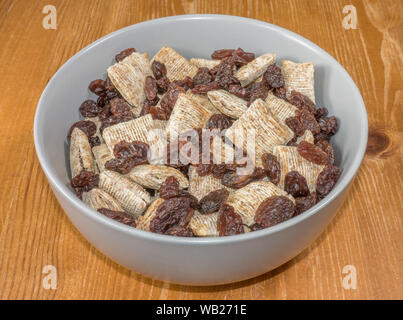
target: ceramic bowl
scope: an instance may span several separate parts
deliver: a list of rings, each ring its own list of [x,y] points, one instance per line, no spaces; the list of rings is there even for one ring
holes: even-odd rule
[[[331,56],[312,42],[290,31],[268,23],[240,17],[220,15],[184,15],[157,19],[136,24],[112,33],[94,42],[69,59],[50,80],[41,97],[37,107],[34,126],[34,137],[37,156],[58,201],[73,223],[88,241],[106,255],[118,263],[139,273],[153,278],[176,283],[195,285],[210,285],[230,283],[254,277],[274,269],[296,256],[320,234],[335,214],[346,196],[350,185],[360,165],[366,149],[368,127],[366,110],[358,88],[343,67]],[[106,218],[80,201],[69,186],[67,133],[71,125],[79,119],[78,108],[81,102],[91,97],[88,87],[89,81],[106,76],[106,70],[113,62],[115,54],[131,46],[142,52],[148,52],[151,57],[164,45],[170,46],[186,57],[208,57],[215,49],[240,47],[257,55],[269,52],[278,54],[278,61],[289,59],[298,62],[313,62],[315,66],[315,88],[317,105],[327,107],[330,113],[340,120],[340,130],[332,140],[338,164],[342,170],[338,183],[326,198],[309,210],[294,218],[268,229],[240,235],[217,238],[184,238],[161,235],[135,229]]]

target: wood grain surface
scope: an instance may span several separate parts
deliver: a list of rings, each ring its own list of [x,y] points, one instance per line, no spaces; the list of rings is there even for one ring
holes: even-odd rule
[[[271,299],[403,299],[403,241],[402,222],[403,200],[403,174],[402,147],[403,132],[402,81],[403,59],[402,47],[403,29],[403,2],[399,0],[321,0],[179,1],[136,1],[0,0],[0,298],[7,299]],[[32,130],[35,109],[40,96],[49,79],[65,61],[78,51],[98,38],[123,27],[153,18],[189,13],[218,13],[249,17],[269,22],[294,31],[311,40],[335,57],[348,71],[361,91],[369,114],[370,133],[367,153],[346,201],[335,218],[317,240],[296,258],[277,269],[254,279],[230,285],[213,287],[191,287],[168,284],[141,276],[114,263],[88,243],[73,226],[58,204],[40,167],[34,149]],[[57,10],[57,30],[45,30],[42,25],[44,5],[53,4]],[[57,267],[57,290],[43,288],[43,268],[46,264]],[[350,4],[356,8],[358,25],[356,29],[344,30],[342,23],[344,16],[343,7]],[[343,287],[343,267],[353,265],[357,273],[357,288],[348,290]]]

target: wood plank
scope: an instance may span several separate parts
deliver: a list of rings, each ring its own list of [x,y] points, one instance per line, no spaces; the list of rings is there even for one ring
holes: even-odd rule
[[[2,73],[0,80],[0,176],[2,180],[0,199],[0,299],[266,299],[402,299],[403,261],[401,246],[402,240],[403,167],[401,142],[403,137],[402,77],[403,1],[349,0],[357,9],[358,30],[346,30],[342,27],[344,0],[293,0],[273,1],[255,0],[195,1],[191,0],[127,1],[82,1],[52,0],[58,12],[58,30],[44,30],[42,26],[42,8],[49,3],[45,1],[4,0],[0,2],[0,66]],[[131,24],[159,17],[190,13],[222,13],[254,18],[276,24],[296,32],[313,41],[334,56],[348,71],[360,89],[367,107],[370,124],[370,134],[368,151],[347,199],[332,222],[314,243],[293,260],[273,271],[251,280],[225,286],[207,287],[192,287],[175,285],[149,279],[118,265],[92,247],[71,224],[56,200],[37,161],[33,145],[32,130],[34,114],[40,95],[50,78],[65,61],[82,48],[104,35]],[[58,290],[45,290],[42,286],[42,268],[46,265],[55,265],[58,272]],[[355,265],[358,275],[357,290],[344,290],[342,284],[344,265]]]

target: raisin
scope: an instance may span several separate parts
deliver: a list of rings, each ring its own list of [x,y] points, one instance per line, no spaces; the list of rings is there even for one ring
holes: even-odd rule
[[[97,80],[92,81],[89,86],[89,90],[95,94],[99,96],[104,96],[106,93],[105,81],[101,79],[97,79]]]
[[[122,96],[116,91],[112,91],[106,90],[105,93],[105,99],[109,101],[115,98],[118,98]]]
[[[296,203],[296,210],[294,216],[296,216],[306,211],[312,207],[316,204],[316,194],[314,191],[313,193],[307,196],[303,197],[298,197],[295,199]]]
[[[286,93],[286,88],[284,87],[278,87],[280,88],[275,88],[273,92],[275,96],[286,101],[288,101]]]
[[[140,141],[134,141],[130,143],[125,141],[121,141],[114,146],[114,154],[116,158],[121,158],[123,159],[136,157],[134,158],[147,158],[147,155],[149,148],[148,144],[145,143]]]
[[[201,84],[196,86],[192,89],[192,93],[197,94],[206,94],[207,92],[220,89],[220,87],[216,81],[213,81],[207,84]]]
[[[303,135],[305,131],[302,124],[300,120],[297,116],[293,116],[286,119],[285,118],[285,123],[294,133],[295,137],[298,137]]]
[[[156,80],[151,76],[147,76],[145,80],[145,87],[144,89],[146,97],[147,100],[152,101],[157,97],[158,90]]]
[[[194,211],[191,207],[191,199],[184,197],[177,197],[166,200],[161,204],[159,206],[156,211],[155,216],[150,223],[150,231],[156,233],[164,234],[171,228],[176,226],[181,227],[186,227],[193,215]]]
[[[155,106],[154,103],[147,100],[146,100],[143,105],[142,109],[140,113],[140,116],[143,116],[147,114],[151,114],[153,119],[166,120],[167,120],[167,116],[165,112],[162,108]]]
[[[315,103],[311,101],[308,97],[294,90],[292,90],[290,95],[289,102],[297,107],[302,110],[302,109],[306,109],[308,111],[312,113],[315,113],[316,107]]]
[[[300,156],[309,161],[316,164],[320,165],[324,165],[328,162],[328,157],[327,153],[322,150],[322,149],[315,145],[306,141],[302,141],[297,145],[297,150]]]
[[[115,86],[113,84],[109,77],[107,77],[107,79],[105,81],[105,86],[106,90],[112,92],[116,92],[117,90]]]
[[[316,142],[318,143],[315,144],[320,148],[325,152],[326,152],[328,157],[327,159],[327,163],[328,165],[332,165],[334,162],[335,157],[334,156],[334,152],[332,146],[326,141],[324,140]]]
[[[171,198],[178,197],[179,195],[179,183],[177,179],[173,176],[169,176],[171,177],[166,178],[160,188],[160,197],[166,200]]]
[[[110,160],[105,163],[105,168],[111,170],[124,174],[128,173],[134,167],[138,165],[148,163],[148,156],[149,148],[148,144],[144,143],[140,141],[134,141],[130,143],[122,141],[114,146],[114,154],[116,158]]]
[[[97,100],[97,102],[96,102],[98,107],[102,108],[106,106],[108,102],[107,98],[103,96],[99,96]]]
[[[184,190],[179,190],[179,197],[184,197],[189,199],[190,201],[190,207],[195,210],[199,209],[198,208],[198,201],[196,197],[191,194],[188,191]]]
[[[258,231],[264,229],[260,224],[256,223],[253,224],[249,227],[250,231]]]
[[[318,134],[321,130],[321,128],[316,120],[315,116],[311,113],[305,109],[301,109],[303,110],[297,110],[295,113],[299,120],[301,124],[304,131],[307,130],[311,131],[313,135]]]
[[[321,108],[316,109],[315,113],[315,117],[318,121],[321,118],[323,118],[327,116],[328,115],[328,111],[327,108],[323,107]]]
[[[115,56],[115,60],[118,62],[122,61],[123,60],[130,55],[135,52],[137,51],[133,48],[129,48],[127,49],[126,49],[122,51]]]
[[[239,81],[233,76],[234,70],[234,62],[229,58],[225,58],[217,67],[217,71],[215,75],[215,80],[221,88],[228,90],[230,85],[239,84]]]
[[[314,135],[314,142],[315,144],[321,141],[324,141],[329,142],[331,137],[331,136],[323,132],[318,133],[320,134]]]
[[[218,179],[222,179],[225,174],[231,170],[228,170],[228,165],[226,164],[213,164],[211,170],[211,174],[212,174],[214,178]]]
[[[229,191],[224,188],[217,190],[211,192],[205,196],[199,201],[199,205],[198,208],[200,213],[203,214],[213,213],[218,211],[221,206],[227,199],[229,195]]]
[[[135,228],[136,226],[136,222],[134,218],[124,212],[111,210],[106,208],[101,208],[97,210],[97,211],[109,218],[110,218],[118,222]]]
[[[99,179],[99,175],[87,170],[82,170],[79,174],[72,178],[71,182],[71,186],[74,188],[79,188],[83,190],[81,191],[89,191],[94,188],[98,186]]]
[[[284,87],[285,84],[284,81],[283,75],[280,68],[277,65],[273,64],[269,65],[263,75],[263,79],[268,87],[273,88],[277,88]]]
[[[254,53],[246,52],[243,49],[239,48],[232,53],[231,57],[237,67],[241,67],[245,65],[255,59],[255,55]]]
[[[140,163],[136,163],[136,161],[132,158],[123,159],[121,158],[113,158],[115,159],[108,160],[105,164],[105,168],[109,170],[117,172],[121,174],[127,174],[138,164],[146,163],[140,161]]]
[[[196,74],[193,78],[194,85],[207,84],[213,81],[214,79],[214,78],[210,72],[211,71],[207,68],[203,67],[204,68],[199,68],[197,73]]]
[[[199,164],[197,167],[196,172],[197,172],[199,176],[204,176],[208,175],[212,172],[213,164]]]
[[[96,132],[96,126],[94,122],[87,120],[81,120],[83,121],[79,121],[73,124],[70,129],[67,137],[70,142],[72,131],[73,133],[74,128],[78,128],[84,132],[87,136],[89,138],[95,134]]]
[[[160,104],[161,108],[165,111],[168,117],[171,113],[174,106],[178,97],[180,93],[185,93],[185,91],[182,87],[175,85],[177,84],[172,83],[171,85],[170,83],[168,90],[162,98]]]
[[[223,59],[232,56],[232,55],[235,50],[233,49],[219,49],[221,50],[216,50],[212,53],[211,58],[214,59],[222,60]]]
[[[230,85],[228,91],[232,94],[245,100],[248,101],[250,100],[251,94],[250,88],[245,88],[240,85]]]
[[[161,108],[155,106],[151,106],[149,112],[154,120],[167,120],[168,118],[168,117],[165,111]]]
[[[227,129],[232,125],[233,121],[231,118],[223,114],[213,114],[209,119],[207,123],[207,127],[211,130],[214,129],[218,129],[221,131]]]
[[[194,86],[194,84],[193,79],[188,76],[187,76],[182,80],[174,80],[173,83],[180,87],[181,87],[186,91],[193,88]]]
[[[341,171],[337,166],[333,165],[327,165],[322,171],[319,175],[317,179],[316,185],[316,189],[317,195],[319,199],[323,199],[333,188],[337,182],[340,175]]]
[[[263,228],[267,228],[276,225],[289,219],[294,216],[295,210],[295,206],[293,202],[288,198],[284,196],[273,196],[266,199],[261,203],[256,211],[255,218],[254,218],[256,223],[260,224]]]
[[[244,228],[241,217],[238,213],[236,213],[233,207],[227,204],[223,204],[220,209],[218,214],[217,227],[220,236],[228,236],[233,235],[240,234],[244,233]]]
[[[328,135],[334,135],[338,130],[338,123],[336,117],[332,116],[330,117],[328,117],[320,118],[318,121],[320,127],[323,132]]]
[[[107,118],[103,120],[100,128],[100,130],[102,133],[104,129],[110,126],[120,123],[129,121],[134,119],[137,117],[130,111],[126,112],[125,112],[114,115],[113,114]]]
[[[249,104],[252,104],[255,100],[260,99],[265,100],[267,97],[268,93],[268,89],[265,84],[264,81],[259,81],[261,82],[257,82],[253,83],[249,86],[248,87],[250,91],[250,95]]]
[[[158,92],[162,94],[166,92],[168,90],[170,83],[169,79],[165,76],[157,80],[157,84]]]
[[[166,76],[167,74],[167,70],[165,64],[154,60],[151,66],[151,69],[156,80],[158,80]]]
[[[91,100],[86,100],[80,105],[79,110],[82,116],[85,117],[90,117],[88,118],[96,117],[102,110],[102,109],[95,101]]]
[[[173,236],[186,237],[194,237],[194,233],[193,232],[189,227],[185,227],[175,226],[167,230],[167,231],[165,234]]]
[[[115,98],[110,101],[110,112],[114,115],[118,115],[123,114],[130,111],[131,109],[127,102],[123,99],[119,98]]]
[[[98,136],[92,136],[94,137],[90,137],[89,140],[89,141],[91,148],[95,146],[99,146],[101,143],[101,142]]]
[[[284,190],[288,193],[292,195],[294,197],[304,197],[309,195],[309,189],[305,177],[300,174],[299,172],[295,171],[291,171],[286,174],[284,182]]]
[[[232,188],[237,189],[241,188],[245,186],[251,182],[258,180],[263,179],[266,174],[265,170],[264,170],[260,168],[255,168],[253,172],[251,174],[247,175],[239,175],[234,171],[226,172],[221,180],[221,181],[223,185]]]
[[[271,182],[276,185],[280,182],[281,170],[280,164],[275,156],[269,153],[266,153],[262,155],[262,162],[267,176],[270,181]]]

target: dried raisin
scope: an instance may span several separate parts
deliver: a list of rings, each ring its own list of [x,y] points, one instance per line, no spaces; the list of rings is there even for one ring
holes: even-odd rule
[[[211,74],[209,69],[204,67],[205,68],[199,68],[197,73],[196,74],[193,78],[194,87],[195,86],[202,84],[207,84],[213,81],[214,79],[213,75]]]
[[[102,110],[102,108],[98,106],[98,105],[95,101],[91,100],[86,100],[80,105],[79,110],[82,116],[84,117],[88,117],[90,118],[98,116],[98,115]]]
[[[285,123],[294,133],[295,137],[298,137],[303,135],[305,131],[302,124],[300,120],[297,116],[293,116],[286,119],[285,118]]]
[[[216,190],[211,192],[205,196],[199,201],[199,206],[198,206],[200,214],[205,214],[217,212],[221,206],[227,199],[229,195],[229,191],[224,188],[222,189]]]
[[[106,93],[105,81],[101,79],[97,79],[97,80],[92,81],[89,86],[89,90],[95,94],[99,96],[104,96]]]
[[[275,156],[269,153],[266,153],[262,155],[262,163],[267,175],[267,176],[272,183],[276,185],[280,182],[281,170],[280,164]]]
[[[230,93],[247,101],[249,101],[251,96],[251,92],[250,88],[246,88],[241,86],[242,85],[230,85],[228,90]]]
[[[127,49],[126,49],[122,51],[115,56],[115,60],[118,62],[122,61],[124,59],[133,53],[137,51],[133,48],[129,48]]]
[[[94,188],[98,186],[99,179],[99,175],[87,170],[82,170],[79,174],[72,178],[71,182],[71,186],[74,188],[79,188],[83,191],[89,191]]]
[[[158,61],[154,60],[151,66],[151,69],[156,80],[158,80],[166,76],[167,74],[167,70],[165,64]]]
[[[130,111],[131,109],[127,102],[123,99],[119,98],[115,98],[110,101],[110,112],[114,115],[119,115]]]
[[[273,65],[269,65],[263,75],[263,81],[265,81],[266,85],[271,88],[277,88],[284,87],[285,84],[281,69],[276,65],[272,64]]]
[[[211,57],[212,59],[216,59],[221,60],[225,58],[230,57],[235,50],[233,49],[219,49],[221,50],[216,50],[212,53]]]
[[[220,236],[228,236],[233,235],[240,234],[244,233],[244,228],[241,217],[238,213],[236,213],[233,207],[227,204],[223,204],[220,209],[218,214],[217,227]]]
[[[145,80],[145,85],[144,89],[147,101],[154,101],[157,97],[158,89],[156,80],[151,76],[147,76]]]
[[[263,228],[267,228],[278,224],[292,218],[295,212],[295,206],[293,202],[288,198],[284,196],[273,196],[266,199],[261,203],[256,211],[255,218],[255,222],[262,226]]]
[[[252,104],[255,100],[260,99],[265,100],[267,97],[268,93],[268,89],[265,84],[264,81],[259,81],[261,82],[255,82],[248,86],[248,88],[250,91],[250,95],[249,104]]]
[[[155,216],[150,223],[150,231],[156,233],[164,234],[171,228],[176,226],[181,227],[186,227],[193,215],[194,211],[191,207],[191,200],[186,197],[177,197],[166,200],[157,208]]]
[[[95,146],[99,146],[101,143],[101,142],[98,136],[94,136],[89,138],[89,143],[91,147],[91,148]]]
[[[135,228],[136,226],[136,222],[134,218],[124,212],[111,210],[106,208],[102,208],[98,209],[98,213],[99,212],[107,217],[112,219],[118,222]]]
[[[334,162],[335,157],[334,156],[334,152],[332,146],[326,141],[323,140],[318,142],[315,144],[325,152],[327,153],[328,157],[327,163],[328,165],[332,165]]]
[[[221,131],[227,129],[232,125],[233,121],[231,118],[223,114],[213,114],[209,119],[207,123],[207,127],[211,130],[214,129],[218,129]]]
[[[194,237],[194,234],[191,228],[187,227],[174,226],[167,230],[166,234],[168,235],[182,237]]]
[[[221,181],[223,185],[232,188],[237,189],[241,188],[245,186],[251,182],[262,179],[266,176],[266,171],[260,168],[255,168],[253,172],[251,174],[247,175],[239,175],[234,171],[226,172],[221,180]]]
[[[311,131],[313,135],[318,134],[321,130],[321,128],[316,120],[315,116],[311,113],[305,109],[301,109],[303,110],[297,110],[295,114],[298,118],[301,124],[304,131],[307,130]]]
[[[215,81],[213,81],[207,84],[201,84],[196,86],[192,89],[192,93],[195,94],[206,94],[207,92],[220,89],[220,88],[219,84]]]
[[[324,165],[328,162],[328,157],[327,153],[322,150],[322,149],[315,145],[306,141],[302,141],[297,145],[297,150],[300,156],[313,163],[320,165]]]
[[[291,171],[286,174],[284,182],[284,190],[288,193],[292,195],[294,197],[304,197],[309,195],[309,189],[305,177],[300,174],[299,172],[295,171]]]
[[[314,191],[313,193],[307,196],[303,197],[299,197],[295,199],[296,203],[296,210],[294,216],[296,216],[306,211],[312,207],[316,204],[316,194]]]
[[[164,182],[161,186],[160,189],[160,197],[166,200],[171,198],[178,197],[179,195],[179,183],[177,179],[173,176],[169,176],[171,177],[166,178]]]
[[[333,165],[327,165],[322,171],[319,175],[317,179],[316,185],[316,189],[317,195],[319,199],[323,199],[333,188],[337,182],[340,175],[341,171],[337,166]]]
[[[315,113],[316,109],[316,104],[312,101],[306,96],[294,90],[292,90],[289,98],[289,102],[294,105],[298,107],[300,110],[305,109],[311,113]]]
[[[67,137],[70,142],[72,131],[73,133],[74,128],[78,128],[84,132],[87,136],[89,138],[95,134],[96,132],[96,127],[95,123],[89,120],[81,120],[83,121],[79,121],[73,124],[70,129]]]

